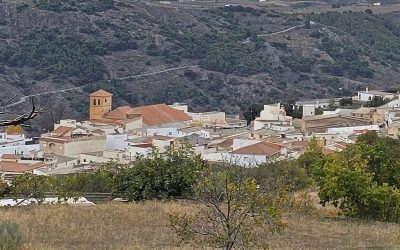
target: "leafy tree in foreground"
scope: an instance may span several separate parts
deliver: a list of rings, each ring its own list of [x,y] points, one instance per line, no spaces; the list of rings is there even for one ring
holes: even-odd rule
[[[53,187],[53,183],[51,177],[45,176],[40,176],[34,175],[30,173],[25,173],[25,174],[17,176],[13,182],[11,187],[12,193],[11,191],[12,196],[17,198],[20,197],[27,199],[31,198],[36,199],[39,204],[43,202],[47,192],[51,192]]]
[[[264,189],[267,193],[278,193],[283,191],[286,193],[293,193],[302,189],[306,188],[309,184],[309,177],[306,172],[296,161],[283,160],[281,161],[261,164],[261,165],[254,168],[248,169],[249,175],[253,177],[260,184],[260,188]]]
[[[359,141],[342,152],[329,155],[325,161],[319,161],[315,164],[313,173],[317,184],[320,188],[319,195],[322,204],[331,203],[342,210],[344,214],[348,216],[361,218],[395,222],[400,222],[400,170],[398,156],[399,140],[380,138],[369,133],[361,137]]]
[[[312,138],[310,141],[309,145],[308,145],[305,153],[300,156],[297,160],[297,163],[300,167],[304,169],[309,176],[311,176],[313,165],[325,159],[325,156],[322,151],[322,147],[321,147],[317,138]]]
[[[172,197],[183,197],[191,195],[193,186],[200,171],[208,165],[199,156],[195,155],[191,149],[184,145],[161,154],[154,150],[150,156],[140,158],[133,166],[119,170],[115,180],[117,193],[131,201]]]
[[[284,229],[284,225],[280,219],[282,215],[277,207],[277,201],[273,195],[262,191],[255,179],[248,176],[243,168],[232,164],[226,164],[217,169],[210,169],[201,175],[195,189],[195,200],[201,204],[195,212],[190,214],[174,214],[170,216],[171,227],[184,241],[193,242],[206,246],[224,249],[232,249],[236,248],[243,249],[268,248],[267,237],[270,233],[279,232]]]

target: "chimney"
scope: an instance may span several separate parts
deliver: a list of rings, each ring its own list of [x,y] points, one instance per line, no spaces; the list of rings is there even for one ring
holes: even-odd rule
[[[367,86],[365,92],[368,94],[369,89],[368,88]]]

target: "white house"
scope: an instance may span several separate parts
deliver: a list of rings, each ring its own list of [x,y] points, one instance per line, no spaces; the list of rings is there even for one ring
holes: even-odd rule
[[[279,102],[278,104],[272,105],[264,105],[264,109],[261,111],[260,116],[255,118],[254,125],[254,130],[258,130],[264,128],[271,128],[272,125],[277,125],[281,124],[290,125],[292,124],[292,117],[286,116],[286,111],[281,106]]]
[[[358,101],[365,102],[371,101],[374,97],[381,97],[384,99],[392,99],[394,98],[396,94],[392,93],[385,92],[381,91],[369,90],[368,87],[364,90],[366,91],[362,91],[358,92]]]
[[[188,136],[194,134],[200,135],[198,136],[208,139],[212,138],[211,137],[211,132],[205,129],[204,129],[200,126],[194,126],[192,127],[182,128],[178,130],[177,138],[178,137],[183,137]]]
[[[25,135],[21,134],[8,134],[4,132],[5,133],[0,133],[0,147],[19,146],[25,145],[25,141],[26,141]]]
[[[231,156],[232,161],[242,166],[251,167],[260,164],[269,162],[273,162],[277,160],[282,157],[285,157],[287,154],[287,150],[285,146],[280,145],[264,141],[253,144],[232,151]]]
[[[33,140],[25,138],[25,135],[21,134],[8,134],[4,132],[5,133],[0,133],[0,156],[4,154],[27,154],[31,151],[40,149],[40,145],[38,144],[31,144]]]
[[[114,134],[110,134],[106,135],[106,149],[109,150],[121,150],[125,149],[128,145],[127,138],[128,140],[128,135],[125,133],[119,134],[121,133],[112,133]]]

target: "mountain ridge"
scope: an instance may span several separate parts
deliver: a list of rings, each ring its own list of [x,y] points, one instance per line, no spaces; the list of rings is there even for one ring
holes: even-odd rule
[[[79,119],[87,116],[87,94],[99,88],[115,93],[115,105],[138,105],[154,103],[187,102],[193,111],[221,110],[231,113],[243,113],[250,104],[313,98],[329,98],[335,96],[349,96],[357,90],[367,86],[378,89],[387,89],[397,86],[399,77],[398,65],[387,65],[378,57],[379,47],[367,52],[364,38],[345,29],[336,22],[329,22],[328,14],[286,14],[269,7],[256,6],[246,7],[246,2],[233,5],[198,9],[179,8],[171,8],[158,3],[137,1],[87,0],[78,2],[71,0],[57,0],[55,5],[47,5],[52,1],[38,0],[27,3],[13,3],[7,0],[0,4],[0,38],[4,44],[0,48],[0,85],[4,90],[1,97],[4,101],[11,92],[21,96],[82,86],[81,91],[67,92],[38,98],[44,107],[57,115],[43,117],[40,125],[49,124],[62,117]],[[378,36],[385,24],[379,21],[381,17],[369,13],[355,14],[336,14],[338,20],[353,20],[364,30],[363,22],[373,23]],[[397,39],[397,25],[386,36],[390,41]],[[190,68],[156,74],[151,73],[186,66],[195,66]],[[143,74],[150,74],[143,77],[123,78]],[[395,49],[398,42],[391,42]],[[393,52],[393,56],[396,62],[397,53]]]

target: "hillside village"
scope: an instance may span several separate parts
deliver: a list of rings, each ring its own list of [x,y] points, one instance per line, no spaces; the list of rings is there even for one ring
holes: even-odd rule
[[[229,115],[219,111],[212,111],[200,113],[189,112],[190,107],[184,103],[162,104],[135,107],[125,106],[113,108],[113,94],[101,89],[89,95],[89,116],[87,120],[80,121],[69,119],[60,121],[54,125],[54,131],[43,133],[39,138],[31,139],[20,133],[7,133],[5,129],[0,135],[0,173],[3,180],[11,181],[18,175],[28,172],[37,175],[57,175],[96,170],[103,164],[111,161],[126,164],[134,162],[139,156],[147,156],[155,150],[160,153],[184,145],[188,145],[205,160],[211,162],[234,162],[247,168],[258,164],[286,159],[296,159],[305,151],[312,138],[317,138],[325,154],[343,150],[349,144],[354,143],[359,135],[369,131],[375,131],[384,136],[398,138],[400,129],[400,100],[397,94],[368,90],[358,92],[352,99],[361,103],[366,103],[376,98],[387,99],[387,103],[378,107],[362,107],[357,109],[333,108],[331,106],[342,99],[301,101],[295,104],[295,108],[302,111],[302,119],[290,117],[280,103],[265,105],[259,116],[249,124],[236,115]],[[326,109],[330,106],[330,110],[316,116],[316,109]]]

